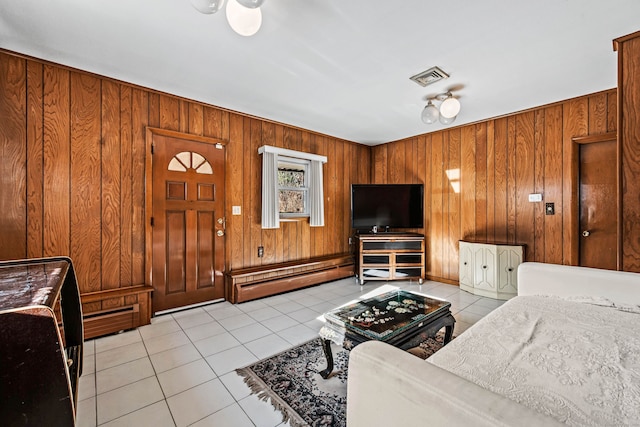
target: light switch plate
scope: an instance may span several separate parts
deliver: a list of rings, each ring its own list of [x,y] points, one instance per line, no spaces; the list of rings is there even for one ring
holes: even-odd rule
[[[537,193],[533,193],[528,195],[529,202],[541,202],[542,200],[542,194]]]
[[[241,215],[241,206],[232,206],[232,215]]]

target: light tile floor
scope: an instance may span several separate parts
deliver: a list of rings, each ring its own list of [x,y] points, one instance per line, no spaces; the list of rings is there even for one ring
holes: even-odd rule
[[[235,305],[224,301],[155,317],[151,324],[134,330],[85,342],[84,371],[79,383],[78,426],[161,426],[269,427],[282,426],[281,415],[265,402],[253,395],[234,370],[317,337],[323,322],[323,313],[352,301],[397,288],[404,288],[451,301],[456,322],[454,334],[458,335],[503,302],[492,299],[479,297],[460,290],[455,286],[429,281],[422,284],[406,282],[367,282],[360,287],[353,277],[271,297]]]

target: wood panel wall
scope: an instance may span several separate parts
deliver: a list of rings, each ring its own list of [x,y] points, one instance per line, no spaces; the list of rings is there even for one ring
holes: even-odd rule
[[[227,161],[226,195],[227,221],[226,270],[348,252],[350,229],[350,183],[369,183],[370,155],[369,147],[221,109],[6,52],[0,52],[0,230],[0,259],[66,255],[73,259],[82,293],[145,283],[145,215],[145,128],[149,126],[209,137],[225,142]],[[325,227],[310,227],[307,220],[282,223],[279,230],[260,229],[261,159],[257,151],[264,144],[325,155],[329,158],[324,167]],[[233,205],[242,207],[242,216],[231,216]],[[264,257],[258,259],[257,246],[264,246]]]
[[[577,249],[573,241],[577,225],[571,211],[576,193],[571,184],[572,152],[572,138],[615,131],[617,123],[616,90],[609,90],[516,114],[471,125],[456,127],[374,147],[372,151],[372,183],[425,183],[425,228],[417,231],[426,233],[427,251],[427,275],[431,278],[458,283],[458,240],[467,240],[526,245],[526,260],[569,265]],[[529,193],[542,193],[545,200],[541,203],[527,202]],[[554,202],[556,215],[545,215],[544,202]]]
[[[640,31],[614,40],[614,47],[618,52],[618,86],[620,93],[619,101],[620,119],[619,123],[620,133],[619,138],[621,153],[621,165],[620,170],[622,181],[622,191],[621,198],[622,216],[620,231],[622,239],[622,248],[621,265],[623,270],[628,271],[640,272],[640,181],[638,177],[640,173]]]

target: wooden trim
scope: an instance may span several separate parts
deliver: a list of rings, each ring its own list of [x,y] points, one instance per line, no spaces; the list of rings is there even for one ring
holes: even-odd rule
[[[137,286],[125,287],[101,291],[86,293],[80,295],[82,303],[90,303],[112,298],[118,298],[131,295],[137,295],[145,293],[149,293],[153,291],[153,287],[146,285],[139,285]]]
[[[621,233],[622,228],[621,221],[621,195],[620,148],[617,136],[617,132],[608,132],[599,134],[580,137],[572,137],[571,155],[571,188],[574,195],[572,199],[570,217],[575,219],[576,226],[570,231],[572,246],[575,250],[571,252],[570,265],[579,265],[579,240],[580,232],[577,228],[579,224],[579,146],[584,144],[597,143],[616,140],[616,165],[618,172],[616,185],[617,217],[617,236],[616,267],[619,271],[621,267],[622,242]]]
[[[630,40],[635,38],[640,37],[640,31],[639,31],[623,36],[619,37],[613,40],[613,50],[615,51],[619,51],[619,44]]]

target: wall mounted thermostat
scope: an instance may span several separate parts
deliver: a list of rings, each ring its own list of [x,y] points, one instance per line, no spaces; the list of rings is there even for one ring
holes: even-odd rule
[[[529,202],[541,202],[542,200],[542,194],[538,193],[532,193],[534,194],[529,194],[528,198]]]

